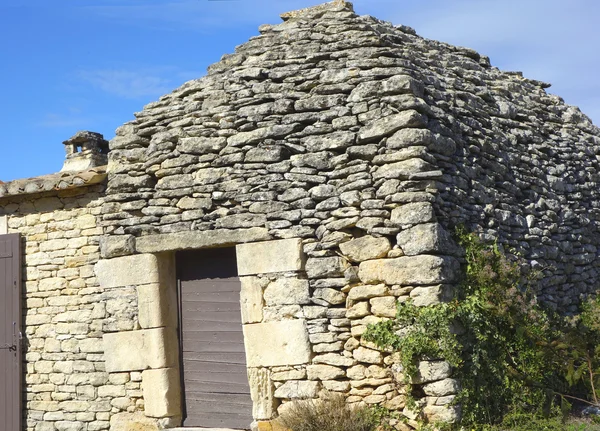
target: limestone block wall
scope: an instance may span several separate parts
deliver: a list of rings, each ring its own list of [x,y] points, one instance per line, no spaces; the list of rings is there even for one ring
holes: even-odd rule
[[[111,416],[119,412],[137,409],[135,401],[141,399],[141,376],[137,373],[121,373],[109,374],[106,369],[102,340],[103,334],[112,327],[130,327],[136,323],[131,307],[131,292],[120,295],[100,289],[93,267],[100,258],[100,240],[103,230],[96,224],[96,218],[100,213],[104,186],[91,186],[73,190],[21,196],[5,197],[0,200],[0,233],[20,233],[23,241],[23,282],[25,371],[24,386],[26,431],[85,430],[108,430]]]

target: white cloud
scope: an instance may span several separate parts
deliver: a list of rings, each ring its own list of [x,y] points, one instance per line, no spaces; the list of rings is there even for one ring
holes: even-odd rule
[[[50,128],[78,128],[83,127],[90,124],[90,119],[82,117],[72,112],[67,114],[63,113],[48,113],[44,115],[42,119],[34,124],[39,127]]]
[[[157,97],[171,91],[185,81],[191,79],[200,74],[180,71],[173,67],[157,67],[153,68],[140,68],[89,70],[82,70],[77,73],[78,77],[98,89],[105,92],[119,97],[131,99],[146,98]]]

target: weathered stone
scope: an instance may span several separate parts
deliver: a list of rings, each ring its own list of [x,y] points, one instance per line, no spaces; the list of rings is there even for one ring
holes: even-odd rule
[[[334,380],[345,376],[345,371],[341,368],[329,365],[323,365],[311,365],[307,366],[308,380]]]
[[[423,414],[427,417],[429,421],[434,423],[436,422],[455,423],[459,421],[461,416],[461,411],[460,406],[444,406],[428,405],[423,408]]]
[[[361,262],[367,260],[385,257],[391,249],[390,241],[386,238],[382,237],[378,238],[366,235],[362,237],[345,242],[340,245],[340,249],[344,256],[354,262]]]
[[[391,149],[398,149],[416,146],[429,146],[433,140],[433,135],[429,130],[423,129],[407,128],[398,131],[387,140],[386,143],[387,147]]]
[[[424,223],[428,223],[435,220],[435,216],[432,203],[426,202],[416,202],[414,203],[409,203],[393,209],[390,218],[391,222],[401,225],[408,225]]]
[[[241,276],[246,275],[262,274],[278,272],[293,271],[301,271],[304,267],[304,256],[302,248],[302,241],[297,238],[278,240],[245,244],[241,244],[236,247],[237,255],[238,274]]]
[[[360,362],[372,364],[379,364],[383,363],[383,358],[381,352],[363,347],[361,346],[354,350],[353,350],[352,354],[355,359]]]
[[[358,143],[370,142],[390,135],[403,128],[422,127],[426,125],[427,119],[416,111],[412,110],[408,110],[401,113],[382,118],[375,121],[371,124],[364,127],[359,131],[358,138]]]
[[[149,417],[159,418],[177,416],[182,416],[181,400],[180,375],[178,368],[163,368],[143,371],[142,376],[142,386],[144,398],[145,411],[145,415]]]
[[[398,245],[401,247],[406,256],[410,256],[427,253],[456,254],[457,248],[449,233],[438,223],[429,223],[427,224],[420,224],[400,232],[397,236]]]
[[[176,344],[177,337],[174,329],[158,328],[144,330],[105,334],[103,340],[107,371],[112,372],[134,371],[139,370],[176,367],[177,363],[178,350]]]
[[[304,320],[283,320],[278,322],[250,324],[243,325],[244,338],[245,342],[247,363],[248,367],[263,367],[289,365],[298,365],[310,362],[311,350],[306,326]]]
[[[450,257],[445,257],[425,255],[418,256],[408,256],[391,259],[372,260],[361,263],[359,267],[359,277],[363,283],[372,283],[383,282],[389,285],[427,285],[444,282],[452,282],[456,280],[460,273],[458,260]]]
[[[376,298],[373,298],[369,301],[371,305],[370,309],[372,314],[376,316],[392,318],[396,316],[397,306],[397,299],[394,297],[380,297]]]
[[[107,259],[135,254],[135,238],[131,235],[120,235],[118,236],[105,236],[101,238],[100,243],[101,256],[105,259]]]
[[[218,137],[212,137],[208,138],[202,137],[192,137],[188,138],[180,138],[178,142],[178,150],[183,153],[197,154],[201,155],[212,152],[218,152],[226,146],[227,142],[226,138]]]
[[[361,285],[352,287],[348,294],[348,298],[355,301],[361,300],[368,299],[380,296],[384,296],[388,294],[389,290],[386,285],[382,284],[376,285]]]
[[[343,356],[339,354],[331,353],[327,353],[325,354],[318,355],[313,358],[313,364],[323,364],[336,366],[341,367],[341,366],[348,367],[355,365],[355,361],[353,359]]]
[[[175,284],[174,279],[172,285],[164,284],[154,284],[138,286],[137,288],[138,308],[139,312],[138,317],[140,325],[143,329],[156,328],[169,326],[173,328],[177,326],[177,302]]]
[[[445,379],[451,376],[452,372],[451,366],[446,361],[420,361],[418,367],[418,374],[412,378],[412,383],[417,384],[422,384]]]
[[[160,271],[160,267],[163,263],[157,255],[151,254],[141,254],[139,255],[127,256],[104,260],[99,261],[96,265],[95,272],[101,287],[108,288],[158,283],[161,283]]]
[[[457,394],[460,390],[460,386],[459,382],[455,379],[448,378],[446,379],[426,384],[422,386],[422,388],[426,395],[431,396],[440,397]]]
[[[290,380],[285,383],[275,391],[275,397],[289,399],[312,399],[318,396],[320,385],[318,381],[298,380]]]
[[[110,417],[110,431],[157,431],[159,430],[156,419],[146,417],[142,412],[129,413],[124,412],[120,413],[116,413]]]
[[[137,238],[136,243],[136,250],[141,253],[156,253],[168,251],[196,249],[218,247],[230,246],[243,243],[268,240],[270,237],[267,229],[259,227],[253,227],[255,228],[230,230],[228,229],[220,229],[208,231],[201,231],[181,232],[165,234],[149,235]]]
[[[319,278],[343,277],[345,270],[350,266],[346,260],[340,257],[326,257],[322,258],[309,258],[306,263],[306,273],[310,279]]]
[[[286,278],[279,278],[269,284],[264,291],[264,298],[267,305],[303,304],[310,303],[309,283],[306,279]]]
[[[424,172],[431,171],[434,169],[431,164],[419,158],[414,158],[401,161],[395,163],[391,163],[380,166],[373,174],[373,179],[407,179],[419,173]]]
[[[336,305],[345,303],[346,299],[346,295],[342,292],[338,290],[330,288],[316,288],[313,293],[313,297],[316,298],[321,299],[332,305]]]
[[[368,302],[358,302],[352,306],[347,309],[346,313],[346,317],[350,319],[355,319],[359,318],[364,317],[370,314],[370,308]]]
[[[247,276],[245,277],[240,277],[241,286],[240,299],[242,323],[258,323],[262,321],[263,317],[263,308],[264,304],[263,297],[263,290],[269,282],[268,279],[252,276]]]
[[[256,420],[263,420],[272,419],[276,414],[276,410],[277,404],[275,398],[274,387],[270,377],[271,372],[267,369],[261,368],[248,368],[248,377],[253,405],[253,418]]]
[[[419,306],[429,306],[441,303],[442,302],[446,302],[452,299],[453,295],[452,287],[448,285],[438,285],[434,286],[425,286],[413,288],[410,292],[410,296],[412,299],[414,305]]]

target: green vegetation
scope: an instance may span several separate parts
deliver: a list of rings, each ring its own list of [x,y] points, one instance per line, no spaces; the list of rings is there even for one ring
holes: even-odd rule
[[[517,258],[510,260],[496,244],[484,244],[477,236],[460,229],[457,233],[458,241],[465,251],[464,279],[454,301],[420,308],[410,302],[399,304],[396,318],[369,327],[364,337],[382,348],[391,348],[398,353],[408,383],[415,374],[418,360],[443,358],[456,368],[455,376],[462,382],[462,391],[457,400],[463,407],[463,422],[453,427],[468,430],[592,430],[600,427],[589,423],[565,423],[574,403],[598,405],[600,382],[600,299],[591,299],[584,303],[580,315],[569,319],[558,316],[541,307],[532,292],[535,280],[523,278]]]

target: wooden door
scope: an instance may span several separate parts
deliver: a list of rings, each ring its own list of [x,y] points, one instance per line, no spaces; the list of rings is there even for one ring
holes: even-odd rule
[[[184,405],[184,426],[191,427],[248,429],[252,421],[252,404],[247,375],[241,317],[240,300],[241,283],[237,275],[235,248],[226,248],[177,253],[177,259],[180,306],[180,334],[182,381]]]
[[[21,408],[22,403],[21,380],[21,353],[20,342],[21,320],[21,267],[20,238],[18,234],[0,235],[0,431],[18,431],[22,429],[21,420],[22,415]]]

